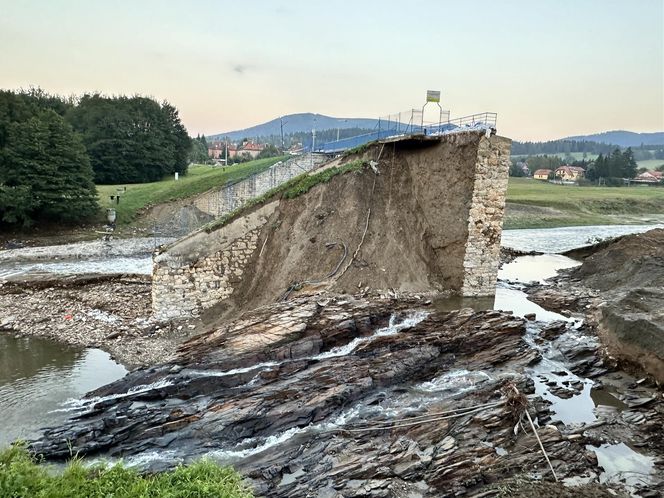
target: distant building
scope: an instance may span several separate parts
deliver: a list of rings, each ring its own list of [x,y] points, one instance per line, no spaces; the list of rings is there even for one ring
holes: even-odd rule
[[[249,154],[252,158],[256,158],[265,147],[264,145],[251,142],[245,142],[242,146],[238,151],[239,154],[245,154],[245,153]]]
[[[555,170],[555,178],[565,181],[577,181],[585,177],[585,169],[577,166],[564,165],[560,167]]]
[[[636,176],[631,182],[637,183],[648,184],[658,184],[664,177],[664,173],[656,171],[647,171]]]
[[[208,145],[208,156],[213,159],[218,159],[223,158],[224,152],[224,142],[213,142]]]
[[[552,170],[548,169],[537,169],[533,175],[533,178],[539,180],[548,180],[549,176],[552,172]]]

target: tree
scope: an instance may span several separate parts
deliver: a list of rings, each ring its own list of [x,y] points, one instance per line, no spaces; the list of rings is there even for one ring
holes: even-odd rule
[[[188,163],[187,157],[190,150],[190,138],[180,121],[177,109],[167,102],[161,104],[149,98],[137,96],[131,97],[105,97],[99,94],[81,96],[79,104],[67,113],[67,118],[77,131],[81,134],[95,174],[95,181],[99,183],[135,183],[157,181],[174,172],[185,174]]]
[[[622,154],[622,176],[625,178],[634,178],[637,173],[637,164],[630,146]]]
[[[93,216],[97,211],[96,190],[92,180],[92,170],[84,147],[79,138],[61,116],[51,109],[39,110],[38,106],[32,106],[32,116],[26,119],[24,115],[4,125],[4,139],[0,152],[0,220],[6,223],[28,225],[39,219],[61,222],[79,221]],[[20,99],[27,96],[16,96]]]

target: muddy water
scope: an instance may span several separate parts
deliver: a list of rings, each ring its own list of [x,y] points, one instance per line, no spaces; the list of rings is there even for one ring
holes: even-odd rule
[[[36,338],[17,338],[0,332],[0,448],[17,439],[24,439],[35,437],[42,426],[63,423],[70,414],[57,411],[64,402],[72,398],[77,398],[89,391],[120,378],[126,374],[126,369],[112,360],[108,354],[98,349],[79,350],[50,341]]]

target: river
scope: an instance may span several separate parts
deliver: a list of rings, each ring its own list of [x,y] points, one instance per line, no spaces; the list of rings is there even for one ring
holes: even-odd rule
[[[41,426],[57,426],[71,414],[66,407],[86,392],[123,377],[127,371],[102,351],[95,349],[78,350],[42,339],[17,338],[0,331],[0,447],[18,438],[34,437]],[[522,283],[533,281],[541,282],[555,275],[558,270],[575,266],[577,262],[555,253],[586,245],[608,237],[646,231],[656,226],[627,226],[598,226],[532,230],[506,230],[503,235],[503,245],[524,251],[540,251],[548,254],[520,257],[501,269],[495,298],[465,299],[447,299],[436,303],[437,309],[455,309],[468,306],[480,309],[512,310],[516,315],[536,314],[538,322],[530,326],[533,338],[538,328],[557,319],[581,323],[579,316],[570,318],[545,310],[529,300],[520,287]],[[596,388],[592,380],[578,377],[570,372],[554,350],[531,341],[531,345],[542,353],[544,359],[530,371],[536,384],[536,392],[553,403],[554,419],[568,424],[592,422],[604,405],[620,409],[620,401],[609,392]],[[78,254],[77,258],[67,257],[57,261],[50,261],[45,257],[29,257],[30,251],[25,251],[23,261],[0,257],[0,274],[5,269],[5,276],[11,271],[23,274],[37,273],[72,274],[88,272],[113,273],[118,271],[134,273],[149,273],[150,255],[133,253],[102,257],[97,251],[87,258],[70,247],[64,253]],[[606,465],[602,480],[611,479],[613,473],[632,471],[647,474],[653,462],[626,445],[621,443],[594,448],[600,460],[623,461],[622,465]],[[583,384],[582,395],[563,400],[551,393],[551,382],[578,382]],[[465,381],[456,377],[449,381],[463,386]],[[578,336],[569,340],[589,340]],[[39,254],[49,254],[48,249]]]

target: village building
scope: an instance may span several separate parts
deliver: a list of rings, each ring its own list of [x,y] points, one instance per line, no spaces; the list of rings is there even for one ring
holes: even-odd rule
[[[208,156],[213,159],[217,160],[218,159],[223,159],[224,151],[224,143],[219,141],[215,141],[208,145]]]
[[[537,169],[533,175],[533,178],[539,180],[548,180],[549,176],[552,172],[552,170],[548,169]]]
[[[664,181],[664,172],[654,171],[646,171],[636,176],[632,181],[634,183],[647,184],[651,184],[655,185],[660,183],[660,182]]]
[[[560,167],[555,170],[555,178],[564,181],[577,181],[585,177],[585,169],[581,167],[566,165]]]
[[[239,150],[238,153],[242,155],[246,153],[252,157],[252,158],[256,158],[264,148],[264,145],[255,143],[250,141],[251,142],[245,142]]]

